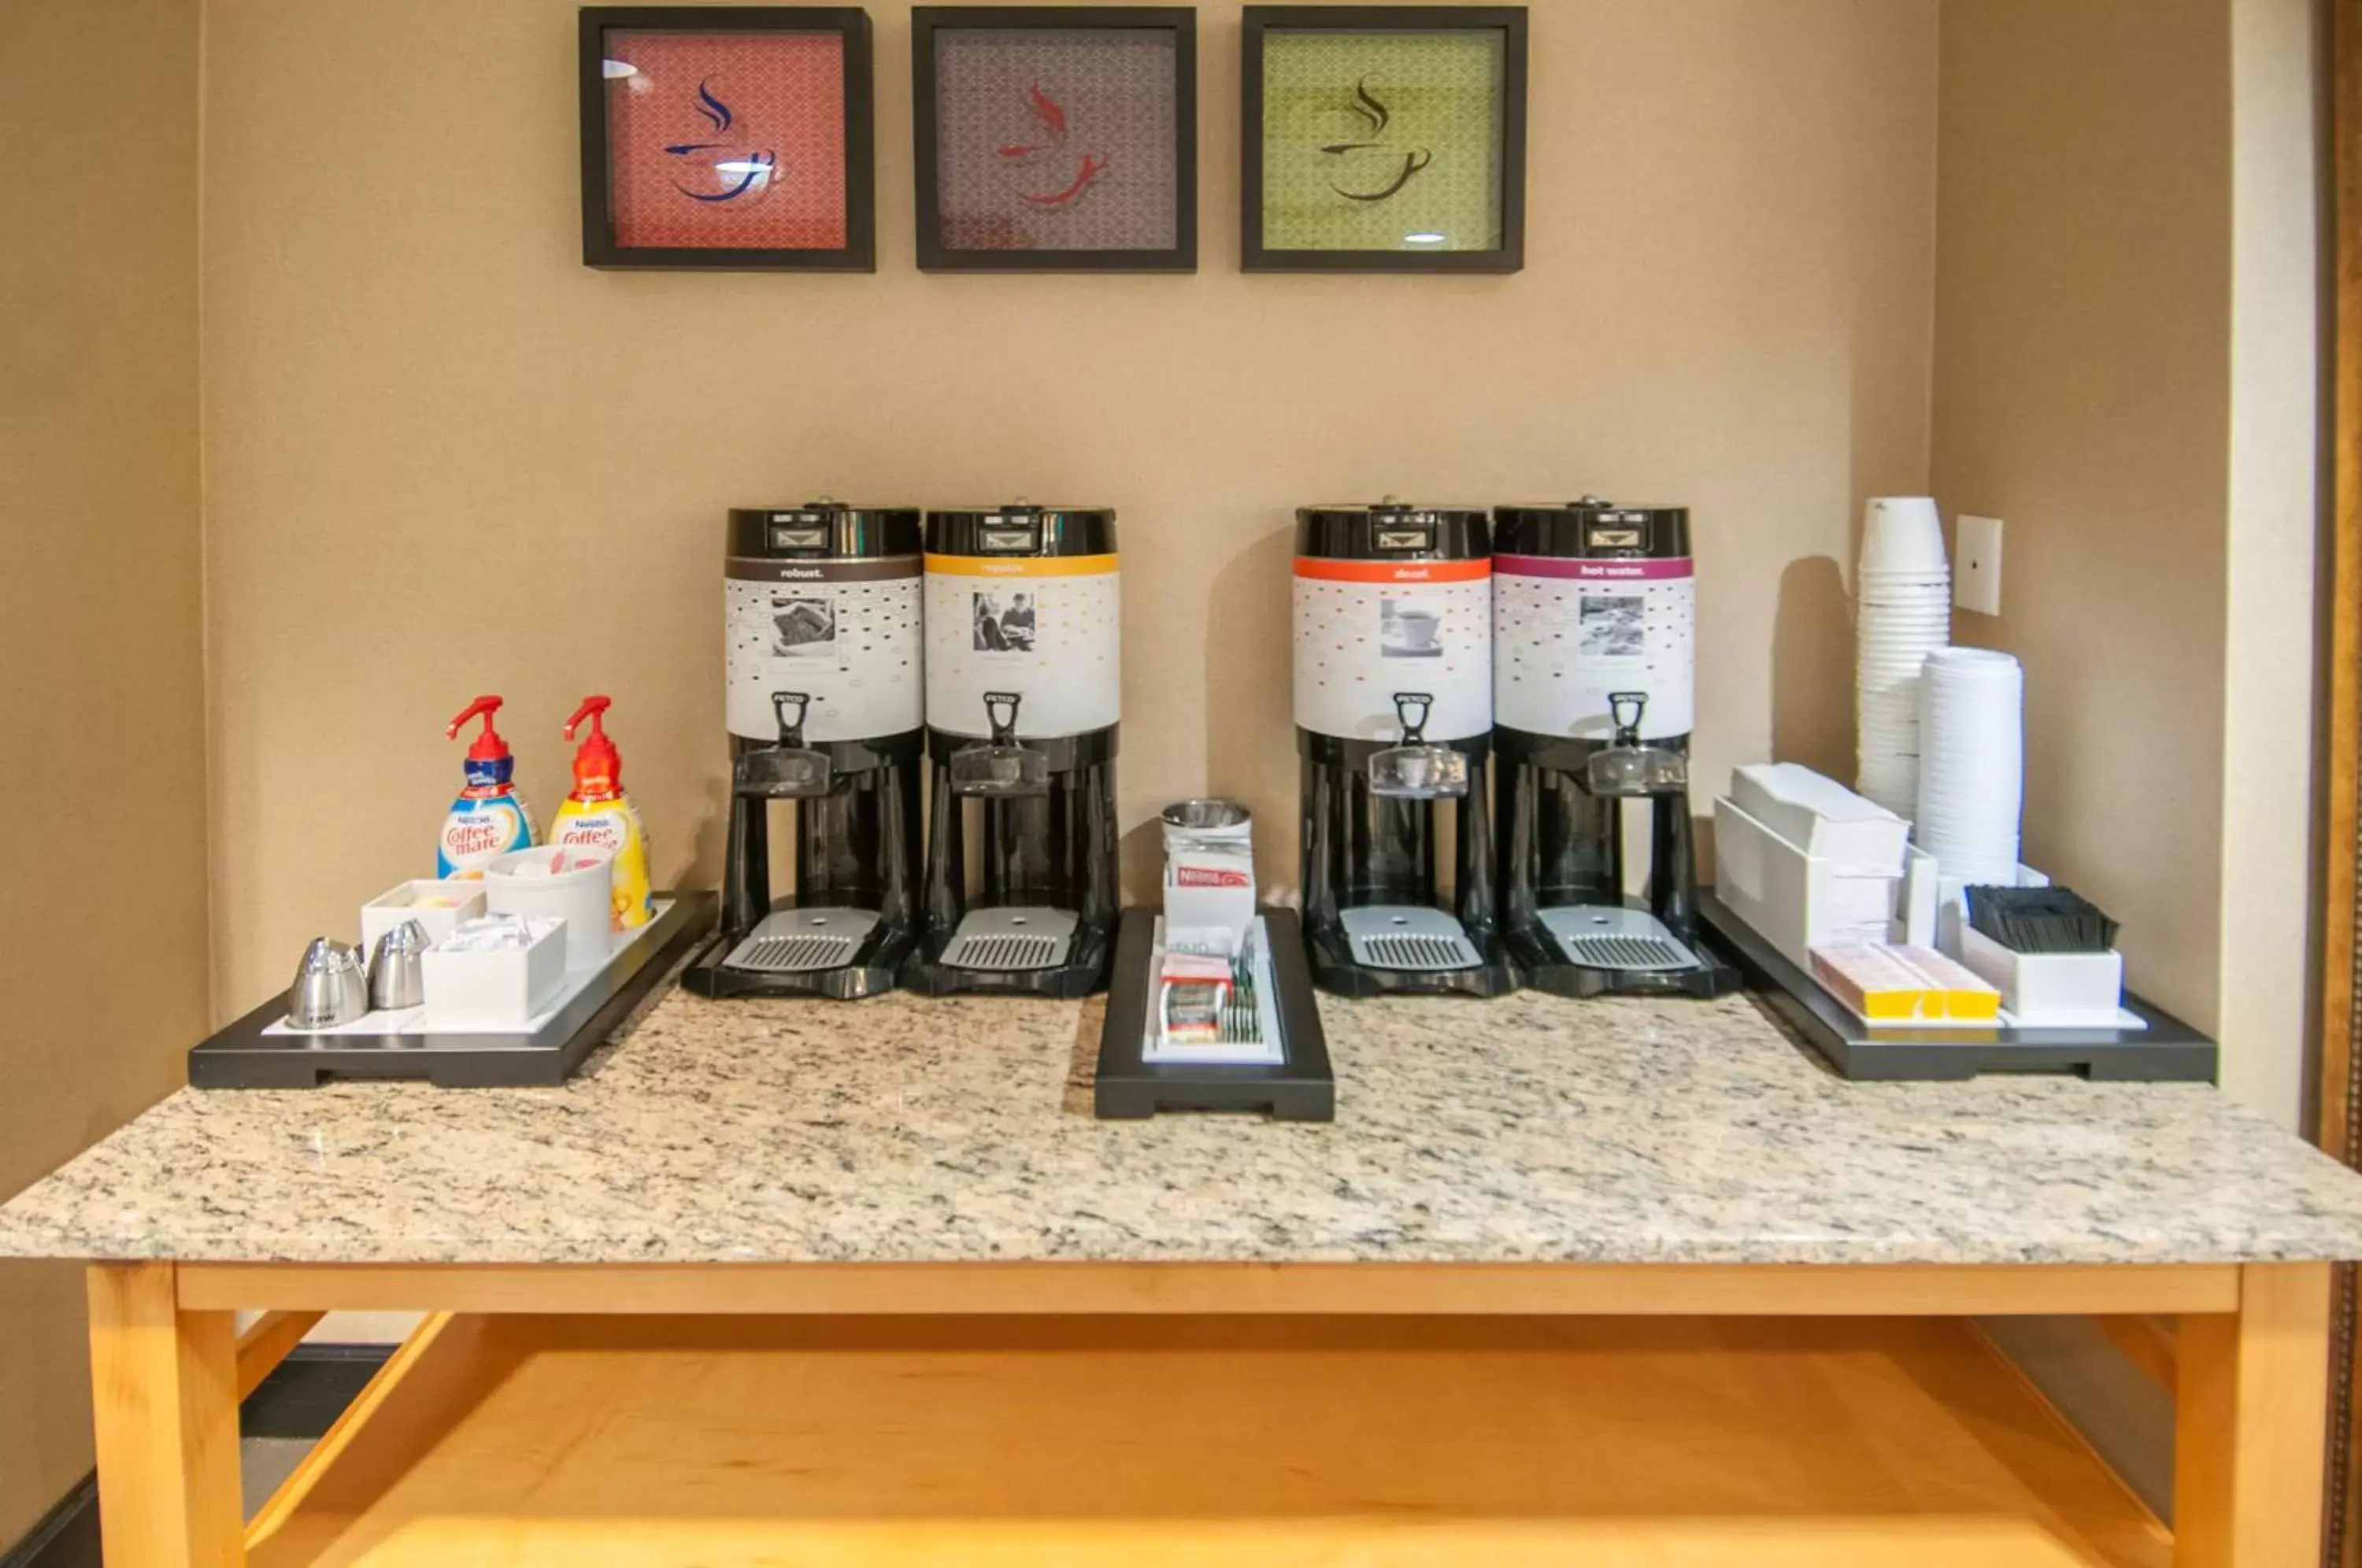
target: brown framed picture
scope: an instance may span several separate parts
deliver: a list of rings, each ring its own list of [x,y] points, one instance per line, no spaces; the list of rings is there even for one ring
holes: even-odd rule
[[[1242,266],[1249,271],[1512,272],[1523,268],[1528,12],[1521,6],[1248,6],[1242,14]]]
[[[865,11],[849,7],[584,7],[579,24],[584,264],[602,268],[875,270],[870,28]]]
[[[1194,271],[1197,252],[1195,10],[1187,7],[920,6],[912,11],[914,147],[918,265],[928,271]]]

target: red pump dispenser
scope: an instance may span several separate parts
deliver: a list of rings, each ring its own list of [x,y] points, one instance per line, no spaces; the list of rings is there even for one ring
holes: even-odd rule
[[[638,812],[620,785],[621,761],[616,746],[603,732],[603,716],[612,705],[609,696],[587,696],[565,725],[564,737],[572,741],[587,719],[590,730],[581,739],[573,762],[574,789],[557,812],[550,837],[554,844],[598,846],[613,854],[613,925],[620,931],[645,925],[656,913],[648,878],[645,832]]]
[[[620,754],[603,731],[603,715],[611,705],[611,699],[604,695],[587,696],[564,726],[564,738],[574,741],[579,727],[588,719],[590,732],[581,742],[573,759],[574,798],[587,801],[612,799],[621,794]]]
[[[489,694],[478,697],[447,725],[447,738],[456,738],[461,726],[470,720],[480,716],[483,720],[482,729],[471,744],[467,754],[468,763],[511,762],[512,755],[506,744],[494,729],[494,717],[504,701],[500,695]]]
[[[465,723],[480,716],[483,729],[470,742],[463,766],[465,784],[446,817],[438,841],[436,875],[442,878],[480,876],[483,866],[500,854],[534,845],[536,836],[532,812],[512,785],[513,760],[508,745],[494,727],[494,716],[504,701],[498,694],[480,695],[447,725],[447,739],[456,739]]]

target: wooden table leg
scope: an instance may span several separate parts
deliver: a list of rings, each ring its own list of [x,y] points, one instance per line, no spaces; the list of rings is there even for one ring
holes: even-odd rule
[[[174,1267],[169,1263],[95,1264],[87,1270],[97,1467],[103,1542],[109,1568],[242,1568],[245,1559],[240,1489],[234,1313],[226,1310],[182,1311],[177,1308]]]
[[[2237,1313],[2184,1317],[2179,1344],[2174,1561],[2177,1568],[2320,1568],[2327,1403],[2331,1270],[2327,1264],[2250,1265],[2243,1268]]]

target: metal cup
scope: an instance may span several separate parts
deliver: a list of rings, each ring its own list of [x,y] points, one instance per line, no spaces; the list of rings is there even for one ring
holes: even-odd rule
[[[395,1010],[424,1005],[423,955],[432,944],[420,922],[408,919],[381,935],[370,959],[369,973],[369,1005],[375,1010]]]
[[[1164,807],[1160,821],[1168,828],[1211,836],[1245,837],[1251,829],[1252,815],[1248,807],[1231,800],[1206,798],[1185,800]]]
[[[288,1021],[292,1028],[312,1030],[329,1028],[356,1020],[367,1013],[369,989],[359,955],[350,945],[320,937],[307,944],[288,995]]]
[[[1249,809],[1240,802],[1219,799],[1190,799],[1174,803],[1162,810],[1160,820],[1164,845],[1167,855],[1206,845],[1249,845],[1253,823]]]

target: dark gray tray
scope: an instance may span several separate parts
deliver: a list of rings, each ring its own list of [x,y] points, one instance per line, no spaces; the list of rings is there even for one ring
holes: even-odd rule
[[[1275,997],[1286,1061],[1280,1065],[1153,1064],[1142,1060],[1152,992],[1148,972],[1157,911],[1135,907],[1123,911],[1113,955],[1095,1084],[1095,1112],[1102,1119],[1144,1119],[1164,1110],[1264,1110],[1279,1121],[1333,1121],[1335,1087],[1297,913],[1266,906],[1259,911],[1271,953]]]
[[[671,903],[657,919],[654,929],[623,951],[541,1030],[534,1034],[471,1033],[403,1035],[265,1033],[287,1011],[283,992],[193,1049],[187,1061],[191,1087],[206,1089],[310,1088],[336,1080],[423,1079],[446,1088],[544,1087],[563,1083],[714,922],[719,900],[712,892],[673,891],[657,895]]]
[[[1842,1077],[1859,1080],[1959,1080],[1988,1073],[2074,1073],[2097,1080],[2215,1082],[2218,1055],[2217,1044],[2184,1022],[2126,991],[2123,1006],[2148,1021],[2147,1030],[2058,1028],[1925,1029],[1904,1025],[1872,1026],[1859,1019],[1706,890],[1700,892],[1700,912],[1714,939],[1772,1004]]]

